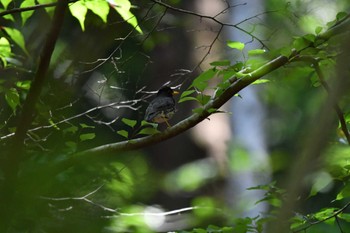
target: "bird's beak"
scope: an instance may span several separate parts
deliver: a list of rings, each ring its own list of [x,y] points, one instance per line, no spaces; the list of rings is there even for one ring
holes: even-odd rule
[[[180,92],[173,90],[173,93],[171,94],[176,95],[180,93]]]

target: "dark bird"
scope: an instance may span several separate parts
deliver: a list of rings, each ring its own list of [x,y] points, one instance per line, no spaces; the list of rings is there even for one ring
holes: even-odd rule
[[[175,105],[175,101],[173,97],[174,94],[178,94],[178,92],[174,90],[167,86],[165,86],[159,90],[156,96],[150,103],[146,110],[145,116],[145,120],[149,122],[161,123],[165,122],[170,128],[170,124],[168,122],[168,121],[174,114],[176,110]]]

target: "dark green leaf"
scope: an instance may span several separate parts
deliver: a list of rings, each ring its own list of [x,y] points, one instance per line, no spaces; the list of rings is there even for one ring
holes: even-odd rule
[[[230,66],[230,61],[228,60],[223,60],[221,61],[215,61],[210,63],[211,66]]]
[[[19,95],[16,89],[14,88],[10,88],[10,89],[6,91],[5,96],[6,101],[9,106],[10,106],[13,111],[14,115],[15,114],[17,106],[18,106],[20,102]]]
[[[336,18],[339,22],[340,21],[344,19],[348,16],[348,13],[344,12],[339,12],[338,14],[337,12]]]

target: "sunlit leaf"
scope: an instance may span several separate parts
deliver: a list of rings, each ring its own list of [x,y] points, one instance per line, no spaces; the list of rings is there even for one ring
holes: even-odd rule
[[[31,81],[29,80],[25,80],[27,81],[20,81],[16,82],[16,86],[21,89],[25,90],[29,90],[31,85]]]
[[[60,130],[60,129],[54,121],[50,118],[48,121],[49,121],[50,125],[52,125],[56,130]]]
[[[19,95],[19,94],[15,88],[10,88],[10,89],[6,91],[5,96],[6,101],[9,106],[10,106],[13,111],[14,115],[15,114],[17,106],[18,106],[20,102]]]
[[[1,0],[1,4],[3,5],[4,9],[7,9],[9,4],[13,1],[11,0]]]
[[[84,24],[86,15],[88,10],[83,1],[78,1],[76,2],[75,2],[69,6],[69,9],[72,15],[76,18],[77,18],[80,24],[83,31],[85,30],[85,26]]]
[[[270,80],[266,79],[259,79],[255,81],[251,84],[257,85],[258,84],[262,84],[270,82]]]
[[[132,14],[130,10],[131,8],[131,4],[129,0],[108,0],[108,1],[112,6],[120,15],[121,17],[133,27],[141,34],[143,34],[142,30],[141,29],[138,24],[136,17]]]
[[[4,37],[1,37],[0,40],[0,57],[4,65],[5,68],[7,66],[7,62],[6,58],[10,57],[11,55],[11,49],[9,41]]]
[[[96,133],[84,133],[86,134],[82,134],[79,136],[81,141],[84,141],[94,139],[96,135],[94,134]]]
[[[227,41],[227,43],[228,47],[242,51],[244,49],[245,45],[244,43],[237,41]]]
[[[342,200],[342,199],[350,197],[350,185],[346,185],[338,194],[336,198],[336,200]]]
[[[108,1],[102,0],[91,0],[89,1],[85,1],[85,6],[95,14],[99,16],[106,24],[107,21],[107,15],[108,17],[110,7],[109,6],[107,2]]]
[[[4,27],[3,28],[12,40],[28,55],[28,53],[25,46],[25,42],[24,38],[22,34],[19,30],[18,30],[14,28]]]
[[[31,17],[34,12],[35,11],[23,11],[21,14],[22,21],[22,25],[24,25],[29,17]],[[22,8],[36,5],[36,4],[35,0],[24,0],[20,6],[20,8]]]

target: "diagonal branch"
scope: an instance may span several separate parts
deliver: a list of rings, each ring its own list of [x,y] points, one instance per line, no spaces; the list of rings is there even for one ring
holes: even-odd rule
[[[263,65],[255,70],[248,72],[243,70],[239,73],[240,79],[235,76],[231,77],[228,81],[231,83],[229,87],[225,89],[221,95],[213,97],[207,104],[203,106],[203,111],[200,113],[195,113],[177,124],[161,133],[141,138],[135,139],[114,143],[104,145],[73,154],[67,159],[49,168],[52,173],[54,174],[72,166],[77,162],[98,156],[106,156],[120,152],[134,150],[158,143],[176,136],[195,126],[202,121],[206,119],[213,113],[211,109],[218,109],[240,91],[258,79],[266,75],[290,62],[300,54],[294,49],[289,57],[279,56]],[[326,41],[334,35],[349,31],[350,20],[339,23],[338,25],[319,35],[319,37]]]

